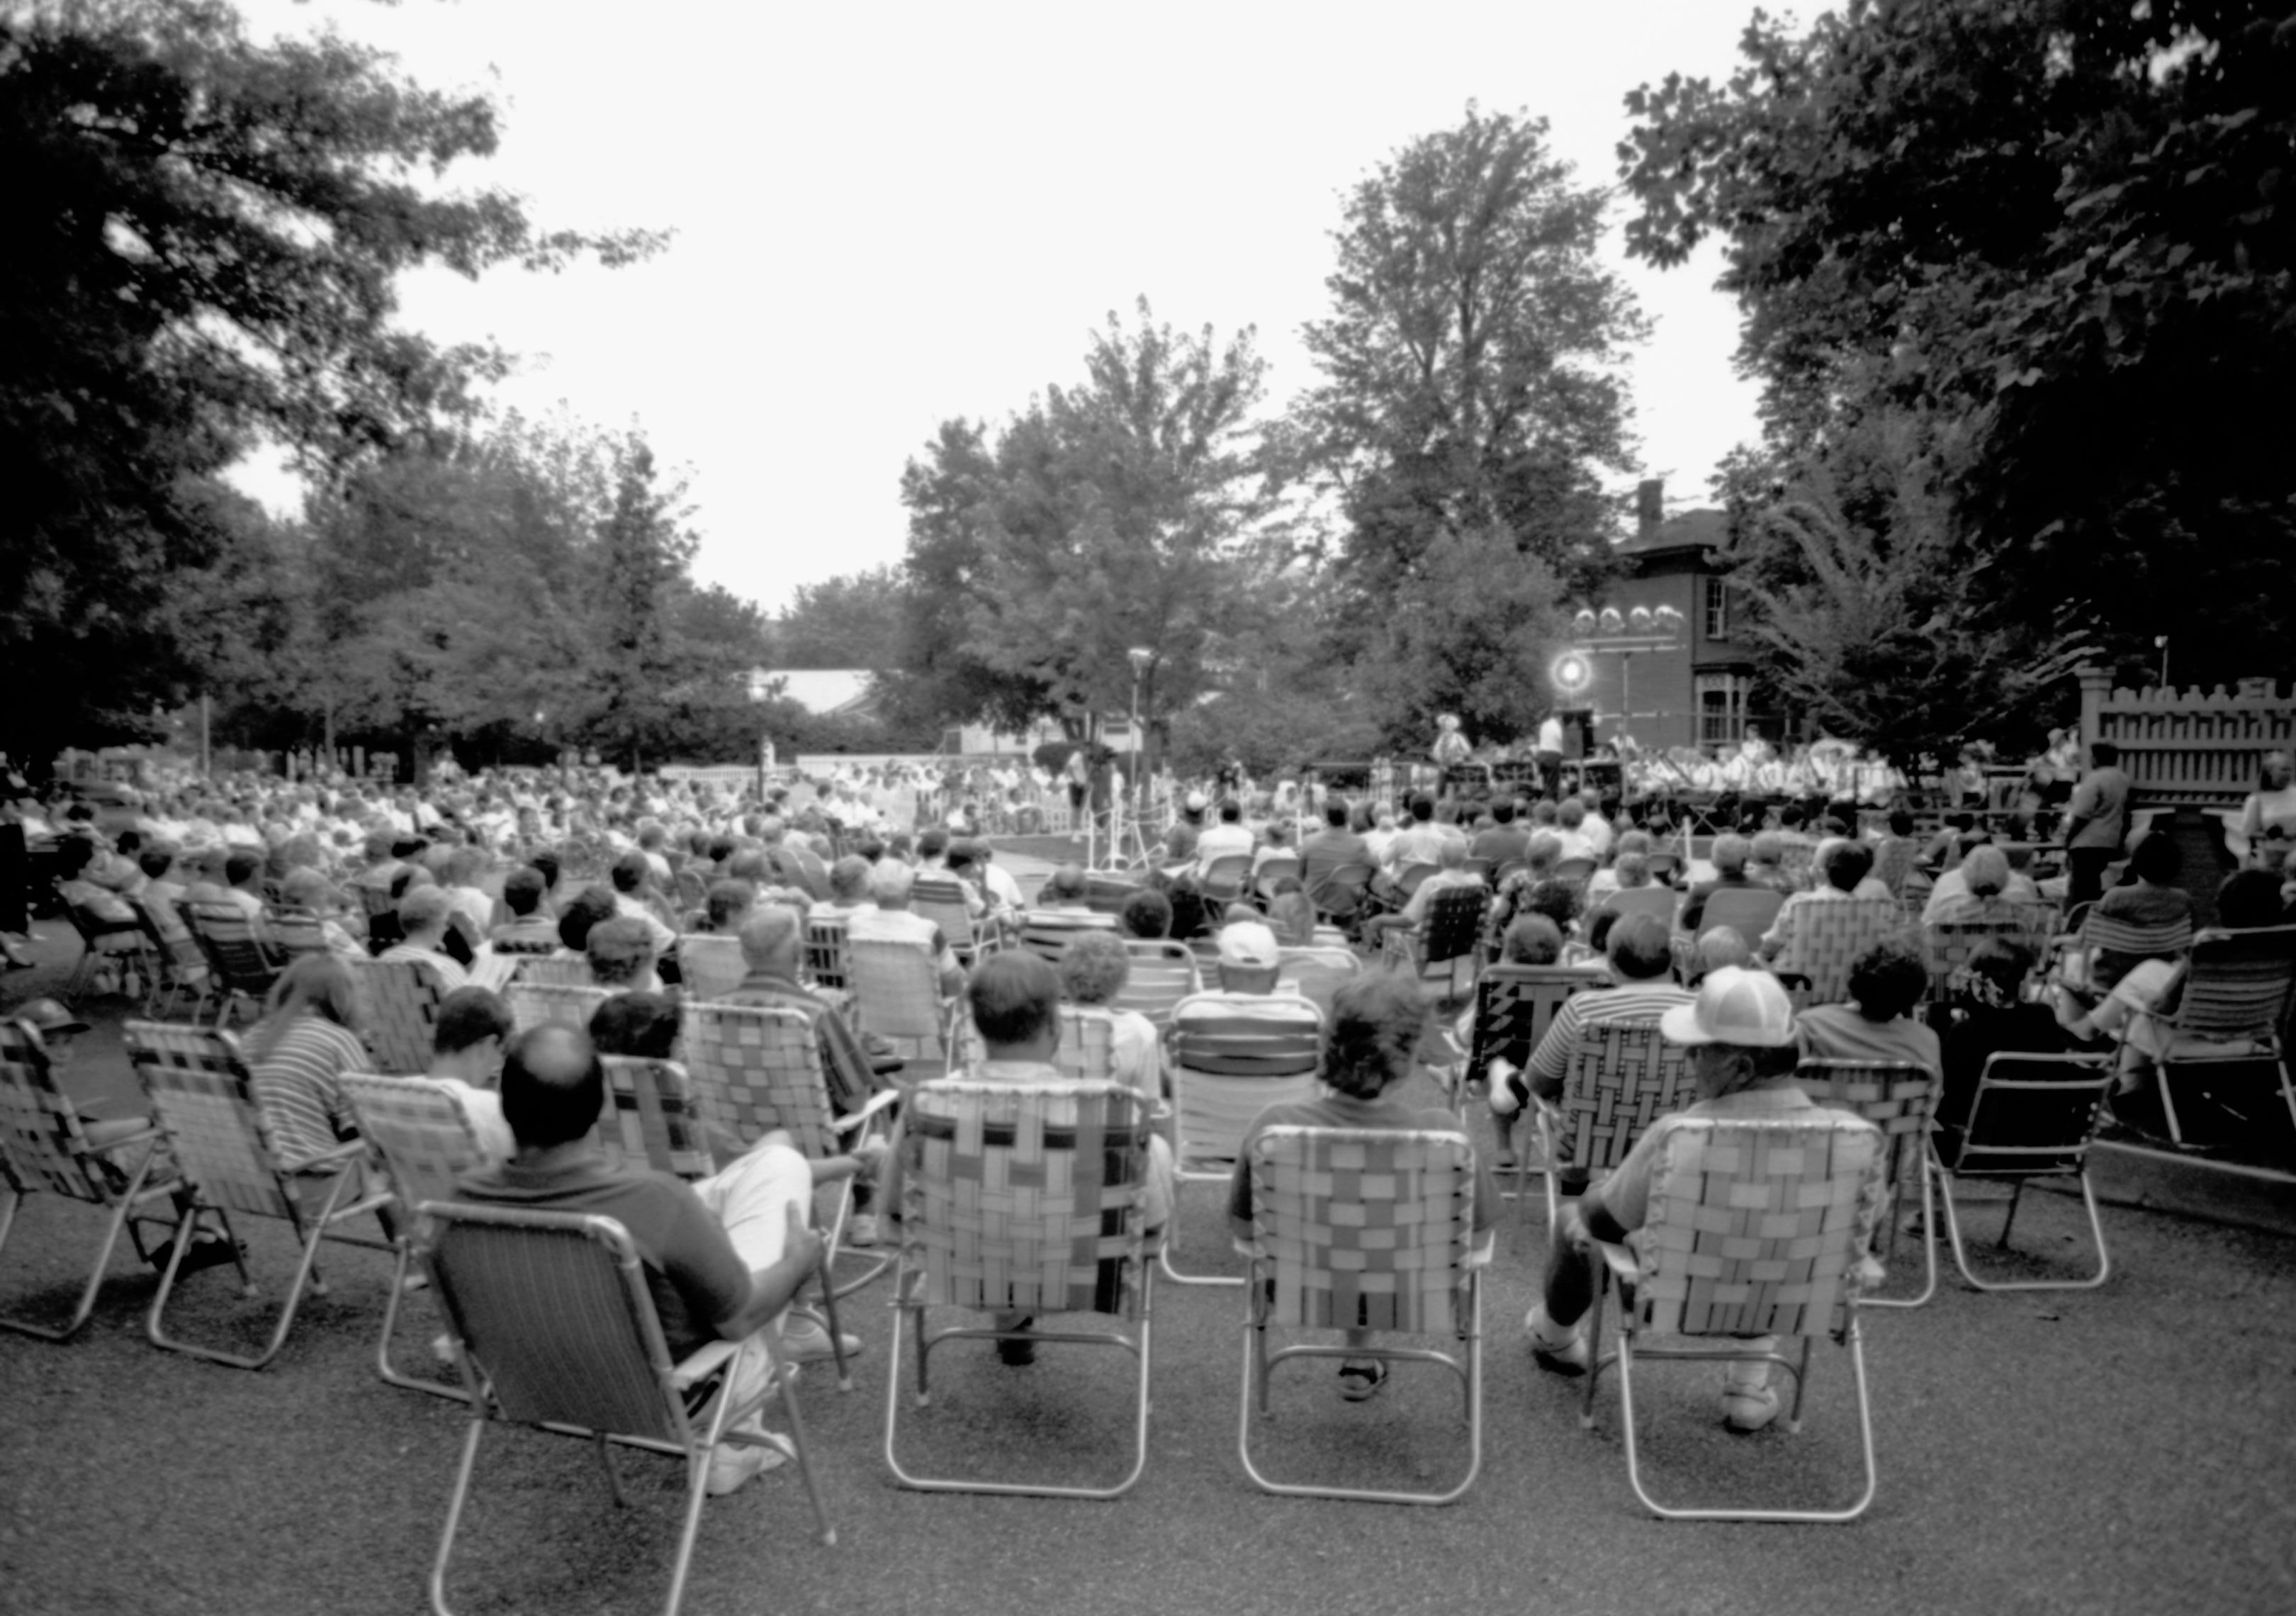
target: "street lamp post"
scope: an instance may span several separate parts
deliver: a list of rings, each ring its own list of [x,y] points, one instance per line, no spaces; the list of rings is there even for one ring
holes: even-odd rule
[[[1582,607],[1572,619],[1573,643],[1558,656],[1549,674],[1559,693],[1576,696],[1592,687],[1595,655],[1608,652],[1620,658],[1621,685],[1620,727],[1627,731],[1634,716],[1631,702],[1631,661],[1635,656],[1674,649],[1679,644],[1685,621],[1682,613],[1669,603],[1652,608],[1637,604],[1623,613],[1616,606]]]
[[[1144,757],[1144,739],[1141,726],[1141,699],[1143,681],[1154,664],[1155,653],[1152,648],[1135,646],[1128,651],[1128,658],[1133,673],[1131,718],[1132,748],[1130,787],[1133,823],[1136,829],[1143,823],[1144,801],[1143,767]]]

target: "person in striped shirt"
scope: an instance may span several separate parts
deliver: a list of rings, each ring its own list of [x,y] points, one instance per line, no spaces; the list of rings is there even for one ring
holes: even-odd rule
[[[311,1168],[316,1157],[357,1135],[357,1119],[340,1080],[345,1073],[372,1070],[375,1062],[357,1030],[359,1019],[351,969],[340,957],[329,954],[300,956],[283,972],[268,997],[266,1018],[254,1029],[246,1046],[253,1095],[270,1131],[281,1168],[290,1172],[309,1172],[320,1188],[306,1204],[324,1204],[325,1182],[337,1171],[364,1172],[359,1164]],[[388,1207],[376,1210],[386,1237],[396,1237],[396,1221]],[[357,1179],[345,1188],[346,1203],[360,1192]]]
[[[1651,1021],[1672,1007],[1693,1002],[1693,996],[1670,980],[1671,949],[1668,925],[1651,915],[1626,915],[1611,926],[1606,947],[1606,960],[1614,984],[1584,990],[1565,1001],[1534,1053],[1525,1074],[1530,1092],[1550,1101],[1560,1096],[1581,1028],[1626,1021]]]

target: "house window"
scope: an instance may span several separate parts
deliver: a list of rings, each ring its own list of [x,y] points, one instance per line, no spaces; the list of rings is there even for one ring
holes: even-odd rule
[[[1727,590],[1725,579],[1716,577],[1703,578],[1704,636],[1710,640],[1722,640],[1729,637]]]
[[[1694,686],[1699,720],[1699,742],[1702,745],[1733,745],[1743,739],[1751,680],[1743,675],[1725,673],[1695,675]]]

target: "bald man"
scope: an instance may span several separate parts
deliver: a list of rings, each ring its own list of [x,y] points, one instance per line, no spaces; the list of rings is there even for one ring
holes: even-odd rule
[[[821,1261],[824,1242],[809,1226],[815,1175],[783,1132],[771,1132],[730,1166],[693,1185],[641,1165],[608,1163],[593,1136],[604,1099],[603,1067],[586,1033],[553,1023],[518,1036],[505,1053],[500,1085],[502,1111],[518,1146],[509,1162],[468,1175],[457,1187],[471,1201],[612,1218],[627,1230],[641,1259],[670,1356],[678,1360],[718,1339],[745,1344],[729,1382],[737,1402],[757,1394],[771,1368],[755,1340],[767,1326],[778,1327],[782,1356],[798,1360],[831,1355],[826,1331],[808,1317],[788,1320],[791,1301]],[[707,1485],[712,1497],[728,1494],[787,1459],[787,1448],[723,1443],[712,1453]],[[763,1434],[762,1414],[752,1414],[741,1428]]]

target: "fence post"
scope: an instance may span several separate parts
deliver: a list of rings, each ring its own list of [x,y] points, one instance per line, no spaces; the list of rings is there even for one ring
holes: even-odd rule
[[[2101,664],[2084,662],[2078,665],[2075,670],[2080,687],[2080,741],[2084,754],[2100,737],[2101,710],[2112,683],[2112,673]]]

